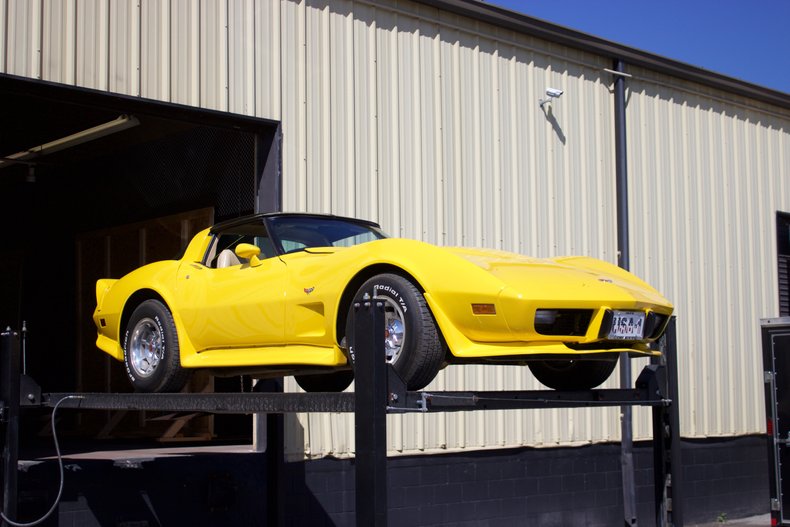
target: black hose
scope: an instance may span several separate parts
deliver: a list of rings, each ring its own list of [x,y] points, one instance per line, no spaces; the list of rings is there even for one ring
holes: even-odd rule
[[[56,413],[60,404],[69,399],[83,399],[84,396],[70,395],[62,398],[56,403],[53,409],[51,417],[51,423],[54,443],[59,465],[60,479],[59,489],[57,495],[53,504],[47,513],[42,517],[34,521],[26,523],[22,523],[16,522],[10,519],[0,510],[0,518],[12,527],[32,527],[40,524],[49,518],[56,509],[60,501],[64,486],[64,469],[63,462],[56,431]],[[9,470],[16,470],[16,467],[9,467]]]

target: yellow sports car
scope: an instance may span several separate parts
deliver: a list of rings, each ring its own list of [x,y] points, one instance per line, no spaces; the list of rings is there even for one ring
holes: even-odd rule
[[[372,222],[326,215],[276,213],[255,215],[223,222],[194,236],[180,259],[150,263],[119,279],[99,279],[94,321],[98,330],[97,347],[124,363],[130,381],[139,392],[179,391],[193,369],[204,368],[220,375],[250,374],[256,376],[295,375],[298,383],[308,391],[342,391],[353,379],[353,343],[349,341],[349,310],[366,292],[385,303],[385,342],[387,358],[411,390],[425,387],[446,364],[469,362],[527,364],[540,382],[554,389],[584,389],[598,386],[612,373],[620,352],[640,356],[658,353],[649,347],[662,333],[674,308],[656,290],[626,271],[604,261],[583,257],[537,259],[501,251],[440,247],[413,240],[389,238]]]

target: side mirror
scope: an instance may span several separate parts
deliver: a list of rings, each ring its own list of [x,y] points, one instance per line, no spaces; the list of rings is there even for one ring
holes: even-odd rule
[[[242,243],[237,245],[234,251],[237,256],[241,258],[249,260],[250,266],[253,267],[259,266],[261,262],[258,257],[261,251],[260,248],[254,245],[246,243]]]

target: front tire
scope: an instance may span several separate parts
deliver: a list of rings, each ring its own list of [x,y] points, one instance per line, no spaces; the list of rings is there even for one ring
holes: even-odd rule
[[[387,359],[404,382],[408,390],[420,390],[432,381],[444,363],[446,348],[432,314],[422,293],[411,281],[399,275],[387,273],[374,276],[363,284],[354,297],[353,303],[362,302],[366,293],[384,304],[385,326],[385,346]],[[349,343],[349,355],[353,364],[354,353],[353,332],[350,322],[354,317],[349,313],[346,335]]]
[[[137,392],[179,392],[189,379],[191,371],[181,368],[178,338],[172,314],[162,302],[152,299],[143,302],[134,310],[127,325],[123,341],[123,353],[127,376]]]
[[[585,390],[595,388],[607,380],[617,365],[617,358],[598,359],[549,360],[529,362],[530,369],[539,382],[552,389],[559,390]]]

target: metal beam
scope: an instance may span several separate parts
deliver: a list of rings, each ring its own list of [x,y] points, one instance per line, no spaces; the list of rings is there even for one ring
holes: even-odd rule
[[[351,413],[355,411],[355,393],[219,393],[207,394],[181,393],[177,394],[111,393],[46,393],[41,396],[42,405],[52,407],[66,396],[76,396],[80,398],[63,401],[61,408],[100,410],[140,410],[174,412],[197,412],[239,414],[262,412],[268,413],[335,412]],[[657,374],[648,367],[643,372],[634,389],[600,389],[581,391],[536,390],[532,391],[475,391],[407,392],[396,401],[390,400],[386,408],[389,413],[420,412],[443,412],[506,409],[539,409],[585,407],[640,406],[669,406],[672,401],[668,394],[651,392],[641,380]],[[23,406],[38,406],[38,404],[23,404]]]
[[[226,393],[200,394],[193,393],[159,394],[123,393],[44,393],[42,397],[44,405],[52,407],[65,396],[79,396],[79,399],[70,399],[63,402],[61,408],[109,410],[134,410],[198,412],[243,414],[260,412],[267,413],[329,412],[354,412],[354,393]]]
[[[668,406],[671,402],[661,394],[649,394],[647,387],[627,390],[617,389],[607,389],[572,392],[543,391],[485,392],[407,392],[407,405],[402,409],[412,411],[416,409],[427,412],[443,412],[485,410],[530,409],[593,407],[631,406]],[[390,407],[391,412],[399,411],[400,407]]]

